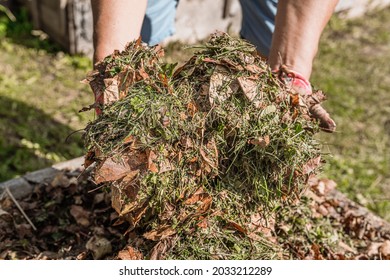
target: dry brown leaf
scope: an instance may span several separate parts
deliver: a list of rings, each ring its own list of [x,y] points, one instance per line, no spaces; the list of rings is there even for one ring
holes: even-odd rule
[[[222,58],[221,61],[222,64],[228,66],[229,69],[233,69],[239,71],[243,71],[244,69],[244,67],[243,67],[239,64],[227,58]]]
[[[192,205],[201,200],[202,200],[208,196],[210,196],[205,192],[203,187],[200,187],[195,191],[193,195],[192,195],[187,199],[184,202],[185,205]]]
[[[317,169],[320,166],[321,162],[321,155],[315,158],[311,159],[303,166],[302,171],[303,174],[307,175],[311,173]]]
[[[263,137],[257,137],[259,138],[249,140],[248,142],[253,145],[260,146],[258,147],[263,148],[267,147],[270,143],[270,139],[269,135],[267,135]]]
[[[272,216],[267,217],[267,219],[262,215],[259,213],[254,213],[256,214],[252,214],[250,218],[251,220],[250,224],[248,226],[248,231],[252,232],[253,233],[261,233],[263,236],[268,237],[272,237],[275,229],[275,218]]]
[[[58,187],[65,188],[69,187],[70,183],[70,181],[68,177],[66,176],[64,172],[60,172],[55,176],[51,182],[51,185],[54,187]]]
[[[132,135],[128,135],[123,141],[124,145],[125,144],[131,143],[135,141],[135,137]]]
[[[95,161],[95,151],[90,151],[92,150],[88,151],[84,157],[84,161],[83,165],[85,169],[86,168],[93,164]]]
[[[158,173],[159,171],[158,167],[157,166],[154,162],[156,159],[157,161],[157,155],[152,150],[148,150],[147,152],[148,156],[148,170],[152,172],[153,173]]]
[[[204,229],[207,228],[208,228],[208,224],[209,222],[207,217],[205,217],[201,216],[200,218],[200,222],[197,223],[197,226]]]
[[[92,251],[92,255],[95,260],[100,259],[106,255],[111,253],[112,251],[112,246],[110,242],[110,241],[103,237],[93,236],[94,237],[90,238],[86,244],[86,249]]]
[[[121,212],[122,206],[122,198],[120,190],[117,188],[115,187],[111,189],[111,203],[113,208],[118,214]]]
[[[248,71],[253,73],[254,74],[259,74],[264,72],[265,71],[261,69],[261,68],[254,64],[247,64],[246,66],[245,64],[245,69]]]
[[[94,179],[97,184],[110,181],[115,181],[121,179],[131,172],[138,170],[141,172],[145,170],[147,167],[148,160],[145,152],[140,151],[138,150],[132,149],[127,151],[120,157],[114,157],[108,158],[103,161],[99,165],[96,169]]]
[[[366,253],[368,256],[369,257],[371,258],[379,255],[379,250],[381,246],[384,243],[380,242],[372,242],[368,247]]]
[[[180,140],[181,145],[186,149],[190,149],[194,147],[193,140],[189,137],[182,137]]]
[[[176,239],[174,237],[170,237],[160,241],[155,245],[151,251],[150,256],[150,260],[160,260],[164,259],[164,257],[167,251],[172,247],[175,242]]]
[[[129,170],[129,166],[121,159],[120,161],[117,159],[114,160],[113,158],[108,158],[102,162],[96,169],[94,179],[96,184],[99,184],[105,182],[111,181],[115,181],[121,179],[127,175],[131,170]]]
[[[169,159],[165,158],[167,159],[162,160],[159,164],[159,174],[161,174],[165,172],[171,171],[175,169],[174,165],[169,161]]]
[[[234,84],[232,79],[229,75],[229,70],[223,66],[217,65],[215,68],[213,73],[210,78],[209,95],[209,101],[212,107],[215,102],[222,103],[226,100],[232,95],[234,91],[232,89],[230,85]]]
[[[104,79],[104,83],[105,87],[103,95],[104,97],[103,103],[106,105],[114,102],[118,100],[119,100],[119,94],[118,81],[118,77],[114,77],[116,78],[110,78]]]
[[[228,221],[227,226],[229,228],[231,228],[235,230],[244,235],[247,235],[247,230],[237,223],[232,221]]]
[[[390,240],[386,240],[386,242],[385,240],[381,246],[380,245],[379,251],[383,258],[388,259],[386,260],[390,260]]]
[[[143,255],[141,252],[134,248],[128,245],[126,248],[118,252],[117,258],[121,260],[141,260],[143,259]]]
[[[176,232],[172,227],[168,226],[160,226],[162,227],[145,233],[143,235],[144,238],[154,241],[159,241],[175,234],[176,234]]]
[[[323,260],[324,258],[321,253],[320,248],[321,247],[317,244],[312,244],[311,249],[313,251],[314,255],[314,259],[317,260]]]
[[[124,98],[127,94],[128,89],[130,88],[133,83],[134,85],[135,79],[135,73],[133,69],[132,69],[129,68],[122,71],[117,75],[118,83],[119,96],[117,97],[120,99]]]
[[[190,116],[192,117],[198,112],[198,108],[196,104],[194,102],[190,102],[187,106],[187,110]]]
[[[212,168],[216,170],[217,170],[218,166],[218,163],[216,159],[213,159],[213,160],[208,157],[205,152],[202,148],[201,146],[199,149],[199,151],[204,161]]]
[[[78,224],[85,227],[88,227],[90,224],[89,218],[91,213],[83,208],[82,206],[76,205],[72,205],[70,209],[70,213],[75,219]]]
[[[212,197],[210,196],[205,197],[201,202],[203,203],[197,208],[196,213],[197,214],[202,214],[208,211],[211,206],[212,202]]]
[[[262,105],[260,99],[262,98],[261,94],[259,97],[260,92],[258,89],[256,80],[249,77],[238,77],[237,80],[241,89],[248,100],[248,101],[253,102],[256,108],[260,108]]]

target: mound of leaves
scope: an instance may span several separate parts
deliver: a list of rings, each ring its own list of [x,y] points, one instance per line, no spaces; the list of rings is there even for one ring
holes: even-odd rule
[[[268,242],[261,229],[267,226],[270,217],[284,205],[298,200],[306,187],[309,177],[317,172],[321,160],[319,144],[312,137],[319,131],[317,122],[310,116],[308,108],[313,105],[313,99],[318,104],[324,97],[320,90],[308,97],[288,89],[257,54],[254,46],[243,40],[219,33],[213,35],[208,43],[202,46],[188,62],[179,67],[162,62],[163,51],[159,46],[149,47],[142,44],[139,40],[129,44],[123,52],[116,52],[97,65],[96,70],[87,77],[99,101],[105,103],[98,118],[85,128],[85,143],[88,150],[85,166],[93,170],[93,180],[97,184],[108,188],[112,196],[112,205],[122,219],[130,224],[125,234],[131,233],[150,241],[132,244],[145,258],[160,259],[164,258],[223,259],[261,259],[280,252],[275,245]]]

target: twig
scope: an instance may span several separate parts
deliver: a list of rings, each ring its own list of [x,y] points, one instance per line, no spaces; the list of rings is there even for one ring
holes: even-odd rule
[[[21,207],[20,205],[14,197],[10,191],[8,187],[6,187],[5,190],[6,191],[8,195],[17,207],[27,221],[36,232],[38,230],[29,218]]]

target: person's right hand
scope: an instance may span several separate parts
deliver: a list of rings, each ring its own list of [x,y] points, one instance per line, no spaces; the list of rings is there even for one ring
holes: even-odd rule
[[[316,92],[314,95],[310,82],[297,72],[289,70],[286,66],[282,66],[277,72],[279,78],[293,91],[297,93],[305,99],[308,109],[310,116],[318,120],[319,122],[320,129],[326,132],[334,132],[336,129],[336,124],[327,111],[322,107],[320,103],[324,98],[323,92]]]

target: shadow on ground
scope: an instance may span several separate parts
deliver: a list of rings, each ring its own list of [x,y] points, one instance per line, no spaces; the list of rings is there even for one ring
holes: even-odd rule
[[[31,171],[46,167],[54,163],[80,156],[83,154],[83,146],[81,136],[82,132],[74,132],[69,126],[59,123],[41,110],[29,106],[24,103],[1,96],[0,97],[0,158],[1,162],[0,167],[0,182]]]

